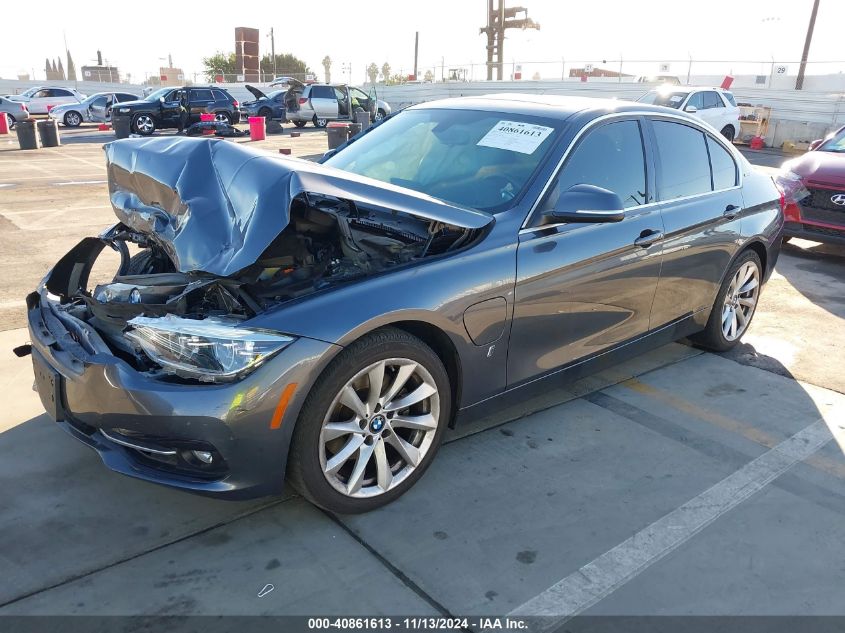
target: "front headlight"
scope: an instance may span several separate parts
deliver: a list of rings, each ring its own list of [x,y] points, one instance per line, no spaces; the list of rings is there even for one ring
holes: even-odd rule
[[[119,108],[118,111],[120,113],[126,113],[130,112],[130,108],[126,107],[128,108]]]
[[[170,373],[207,382],[230,381],[250,371],[292,342],[294,337],[237,327],[232,321],[212,318],[201,320],[188,319],[171,315],[157,318],[135,317],[127,323],[133,328],[126,333],[127,338],[137,343],[145,354]]]
[[[787,204],[796,203],[811,194],[804,184],[803,178],[799,175],[789,169],[789,164],[787,163],[775,178],[775,183],[784,195],[784,199]]]

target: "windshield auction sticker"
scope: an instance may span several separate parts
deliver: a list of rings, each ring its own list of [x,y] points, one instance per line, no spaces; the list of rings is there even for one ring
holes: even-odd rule
[[[520,122],[506,121],[499,121],[476,145],[481,146],[508,150],[531,155],[552,132],[554,128]]]

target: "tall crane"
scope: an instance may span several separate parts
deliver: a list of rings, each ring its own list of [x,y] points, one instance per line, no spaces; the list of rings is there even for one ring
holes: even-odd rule
[[[503,67],[505,30],[510,28],[535,29],[540,30],[540,25],[527,17],[527,9],[523,7],[505,8],[505,0],[488,0],[488,23],[486,27],[480,28],[480,33],[487,35],[487,79],[492,81],[494,67],[497,72],[497,80],[503,80]],[[522,17],[516,18],[521,13]]]

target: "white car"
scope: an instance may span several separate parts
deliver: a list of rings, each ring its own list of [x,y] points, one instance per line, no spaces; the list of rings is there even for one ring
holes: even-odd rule
[[[111,109],[114,104],[129,101],[135,101],[139,99],[138,95],[127,93],[104,92],[94,94],[79,103],[70,103],[53,107],[49,112],[49,116],[61,122],[67,127],[76,127],[84,122],[103,123],[111,121]]]
[[[636,100],[639,102],[679,109],[689,113],[704,121],[720,132],[728,141],[733,141],[740,130],[740,111],[732,93],[721,88],[689,87],[666,85],[650,91]]]
[[[69,103],[79,103],[85,99],[86,95],[80,93],[75,90],[58,87],[46,87],[43,86],[31,88],[21,94],[10,96],[9,99],[13,101],[25,103],[28,109],[31,114],[46,114],[52,107]]]

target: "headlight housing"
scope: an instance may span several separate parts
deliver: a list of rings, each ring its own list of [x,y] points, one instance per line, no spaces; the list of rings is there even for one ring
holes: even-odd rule
[[[797,203],[809,194],[802,177],[789,169],[787,164],[775,178],[776,184],[783,194],[784,198],[786,204]]]
[[[135,317],[127,323],[132,329],[126,332],[126,337],[135,342],[148,357],[169,373],[206,382],[223,382],[235,380],[251,371],[295,340],[290,336],[238,327],[238,322],[215,318],[200,320],[188,319],[172,315],[161,317]]]

